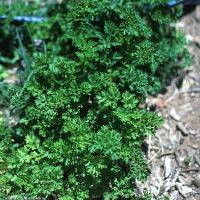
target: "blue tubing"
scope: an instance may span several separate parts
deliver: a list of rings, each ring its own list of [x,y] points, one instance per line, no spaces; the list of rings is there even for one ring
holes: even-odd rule
[[[15,21],[18,22],[32,22],[36,23],[41,22],[46,20],[46,18],[44,17],[28,16],[16,16],[11,20],[15,22]],[[0,20],[4,20],[8,17],[5,15],[1,16],[0,15]]]
[[[183,3],[183,0],[178,1],[176,0],[170,0],[168,3],[169,6],[172,7],[178,5],[179,3]]]
[[[200,0],[169,0],[168,5],[171,7],[175,6],[181,3],[183,3],[185,5],[200,5]]]

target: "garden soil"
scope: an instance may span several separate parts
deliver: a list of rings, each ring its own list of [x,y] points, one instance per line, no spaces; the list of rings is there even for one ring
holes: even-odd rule
[[[147,105],[149,109],[155,109],[164,117],[164,125],[157,131],[156,136],[150,137],[146,140],[148,147],[147,157],[149,166],[151,173],[147,183],[143,184],[138,182],[138,187],[137,191],[139,195],[146,190],[150,191],[154,196],[154,200],[163,199],[178,200],[200,200],[200,5],[192,12],[182,17],[177,24],[177,28],[185,32],[188,43],[188,49],[193,58],[191,65],[181,71],[178,77],[175,78],[167,88],[167,92],[164,94],[160,94],[156,97],[150,96],[147,101]],[[141,185],[143,189],[141,191]]]

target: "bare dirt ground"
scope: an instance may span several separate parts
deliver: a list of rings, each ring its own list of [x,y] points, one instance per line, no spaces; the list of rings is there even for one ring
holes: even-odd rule
[[[147,183],[143,187],[151,192],[156,200],[164,196],[171,200],[200,200],[200,7],[197,7],[193,12],[183,17],[176,26],[184,31],[189,42],[188,49],[193,57],[192,65],[182,71],[183,77],[183,80],[180,88],[176,85],[180,77],[174,79],[164,95],[159,95],[156,97],[148,97],[148,107],[156,106],[157,111],[162,115],[165,121],[161,129],[158,130],[155,137],[150,137],[147,139],[148,147],[148,153],[147,157],[151,174]]]

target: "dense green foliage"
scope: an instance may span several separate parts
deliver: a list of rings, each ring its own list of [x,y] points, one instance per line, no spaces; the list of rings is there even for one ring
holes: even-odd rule
[[[145,180],[148,173],[147,164],[143,157],[141,146],[146,136],[153,134],[162,123],[162,119],[155,113],[147,111],[140,106],[145,102],[146,94],[157,92],[167,71],[172,72],[173,63],[177,62],[181,65],[185,49],[184,37],[169,24],[175,21],[177,14],[177,10],[168,8],[164,1],[154,0],[143,1],[125,0],[83,0],[79,1],[67,0],[60,5],[56,5],[49,10],[50,19],[39,27],[34,37],[41,37],[46,43],[46,54],[36,54],[34,58],[33,70],[22,87],[17,88],[12,100],[15,111],[19,112],[20,119],[16,127],[2,131],[0,135],[0,166],[1,170],[0,183],[0,190],[3,199],[8,195],[22,200],[25,195],[30,199],[44,198],[49,199],[71,200],[98,199],[112,200],[117,199],[130,200],[137,199],[134,188],[136,180]],[[147,196],[146,200],[151,198]]]
[[[46,43],[46,48],[53,56],[57,55],[79,57],[83,63],[87,56],[100,57],[100,66],[113,66],[117,64],[130,64],[149,74],[149,81],[152,87],[148,89],[151,94],[155,94],[168,84],[169,84],[172,77],[176,76],[177,70],[182,66],[188,65],[188,53],[185,48],[185,38],[183,33],[174,27],[175,22],[182,13],[181,7],[169,8],[166,4],[167,0],[132,0],[126,1],[122,0],[92,1],[81,1],[81,4],[74,1],[69,1],[65,0],[63,4],[51,6],[48,11],[49,20],[40,25],[39,31],[35,31],[34,38],[42,38]],[[89,46],[95,47],[92,52],[85,51]],[[76,51],[79,47],[79,54],[73,55]],[[86,40],[87,44],[82,45]],[[90,62],[93,62],[93,57]]]

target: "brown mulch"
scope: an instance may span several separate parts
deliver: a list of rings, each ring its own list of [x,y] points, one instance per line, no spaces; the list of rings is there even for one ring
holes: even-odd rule
[[[146,141],[148,145],[148,153],[147,157],[151,174],[147,183],[144,184],[138,183],[138,186],[151,192],[156,200],[162,197],[168,197],[169,200],[200,200],[200,7],[196,7],[195,11],[185,16],[177,23],[177,27],[184,30],[189,43],[187,48],[194,58],[191,66],[183,70],[184,77],[180,88],[176,83],[180,76],[173,80],[166,93],[162,95],[161,94],[156,97],[148,97],[148,107],[156,106],[157,111],[162,115],[165,121],[163,126],[157,132],[155,137],[149,137]]]

